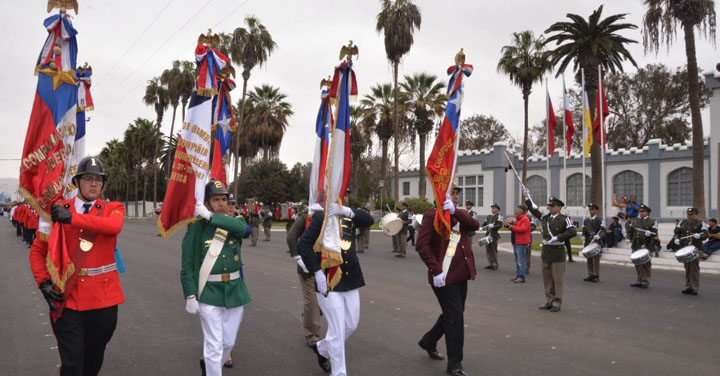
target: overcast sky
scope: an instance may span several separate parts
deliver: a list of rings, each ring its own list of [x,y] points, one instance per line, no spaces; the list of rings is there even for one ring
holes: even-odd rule
[[[97,154],[109,139],[120,138],[129,123],[139,116],[155,120],[155,112],[141,102],[146,83],[177,59],[192,60],[197,36],[211,27],[218,32],[229,32],[242,25],[245,15],[256,15],[269,30],[278,46],[266,66],[252,70],[249,87],[265,83],[278,86],[288,97],[294,111],[280,151],[280,159],[289,166],[312,159],[314,121],[318,105],[320,79],[329,75],[336,64],[340,46],[352,39],[359,47],[360,54],[355,66],[361,96],[368,93],[370,85],[392,81],[391,70],[385,57],[383,37],[375,32],[375,18],[380,8],[380,1],[300,0],[131,0],[115,1],[79,0],[80,10],[73,22],[78,32],[78,63],[89,62],[94,72],[92,89],[95,105],[87,130],[87,154]],[[483,1],[417,0],[422,16],[422,27],[415,35],[415,43],[400,67],[401,75],[424,71],[437,75],[446,80],[445,72],[459,48],[465,48],[467,62],[474,65],[474,73],[466,82],[463,118],[476,113],[496,116],[515,136],[521,133],[523,120],[521,90],[511,85],[507,77],[495,72],[502,45],[509,44],[512,32],[530,29],[539,35],[552,23],[563,20],[568,12],[587,16],[601,4],[605,3],[604,14],[629,13],[627,21],[640,25],[644,11],[642,0],[575,1],[571,0],[536,1],[525,0]],[[45,0],[21,1],[0,0],[2,12],[0,50],[5,51],[5,58],[0,61],[3,88],[0,92],[0,127],[3,143],[0,149],[0,177],[17,177],[19,162],[4,159],[20,158],[37,80],[33,73],[34,65],[47,33],[42,24],[47,15]],[[662,49],[659,54],[644,55],[641,43],[631,46],[630,50],[640,66],[659,62],[675,68],[685,63],[684,43],[681,37],[669,51]],[[703,71],[711,71],[720,58],[717,49],[705,40],[697,40],[698,64]],[[535,123],[545,118],[543,88],[535,86],[530,105],[530,123]],[[556,107],[561,93],[561,81],[550,77],[549,85]],[[162,131],[169,133],[171,114],[166,114]],[[640,29],[624,35],[641,42]],[[239,88],[232,92],[234,102],[242,95],[239,81]],[[149,27],[142,39],[130,50],[132,43]],[[706,132],[708,119],[706,110],[703,115]],[[627,63],[626,70],[632,73],[635,69]],[[573,79],[568,75],[568,86]]]

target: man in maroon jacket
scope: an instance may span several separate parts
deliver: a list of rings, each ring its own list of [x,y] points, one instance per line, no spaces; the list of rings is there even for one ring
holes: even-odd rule
[[[467,281],[476,277],[476,270],[474,258],[468,233],[479,230],[480,223],[465,210],[457,207],[459,189],[453,188],[452,192],[443,205],[443,209],[450,211],[452,226],[459,224],[460,239],[457,244],[456,251],[446,276],[442,269],[442,264],[449,242],[436,232],[433,225],[436,209],[430,209],[423,214],[423,221],[416,244],[416,250],[428,268],[428,280],[439,302],[442,312],[434,325],[422,338],[419,343],[420,347],[426,350],[431,359],[444,360],[443,356],[438,352],[436,346],[438,341],[445,335],[448,358],[447,374],[455,376],[466,376],[467,374],[462,367],[464,332],[464,310],[467,293]]]

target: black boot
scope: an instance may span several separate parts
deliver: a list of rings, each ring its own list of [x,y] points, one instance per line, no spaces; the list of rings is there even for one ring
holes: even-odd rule
[[[200,367],[202,372],[201,376],[206,376],[206,371],[204,359],[201,358],[199,362],[200,363]]]
[[[318,358],[318,363],[321,369],[327,373],[331,373],[331,364],[329,359],[319,354],[319,352],[315,343],[312,347],[312,349],[316,354]]]

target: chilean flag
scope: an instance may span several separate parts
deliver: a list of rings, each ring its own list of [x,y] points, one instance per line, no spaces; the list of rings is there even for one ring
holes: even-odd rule
[[[431,181],[437,209],[434,221],[434,229],[446,239],[450,237],[451,229],[450,213],[441,208],[452,187],[455,171],[459,139],[460,112],[464,93],[462,80],[463,76],[471,76],[474,66],[467,64],[451,66],[446,72],[450,77],[447,93],[448,101],[446,107],[446,113],[428,160],[426,169]]]
[[[572,114],[572,109],[569,102],[568,94],[566,89],[564,79],[563,81],[563,91],[564,113],[564,120],[566,128],[565,132],[566,152],[568,156],[571,152],[572,146],[572,139],[574,135],[575,131],[574,121]]]
[[[38,82],[23,149],[22,155],[18,190],[46,221],[50,220],[49,209],[52,204],[63,197],[67,184],[74,172],[70,163],[78,150],[74,150],[75,141],[84,135],[84,126],[77,124],[76,112],[78,100],[77,84],[75,74],[77,52],[76,31],[73,27],[68,14],[62,13],[47,18],[44,22],[48,36],[38,58],[35,71],[38,75]]]
[[[310,205],[317,204],[324,206],[325,198],[324,190],[325,178],[325,173],[327,162],[327,156],[329,145],[329,130],[332,128],[333,122],[332,110],[329,99],[329,91],[323,90],[321,94],[321,102],[317,117],[315,126],[316,140],[315,150],[310,180],[309,195],[309,201]]]
[[[227,175],[225,166],[229,159],[228,153],[230,145],[231,135],[235,128],[235,121],[231,98],[229,92],[235,88],[234,80],[222,77],[218,79],[218,95],[213,98],[213,129],[216,129],[216,137],[214,143],[213,149],[212,168],[209,176],[220,181],[227,187]]]
[[[548,151],[548,156],[552,156],[555,150],[555,138],[554,131],[557,125],[557,119],[556,119],[549,92],[546,87],[546,100],[547,116]]]

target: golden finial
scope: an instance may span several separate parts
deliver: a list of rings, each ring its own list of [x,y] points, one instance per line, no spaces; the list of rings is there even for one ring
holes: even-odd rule
[[[330,88],[332,84],[332,81],[331,76],[328,76],[327,79],[322,79],[320,85],[321,90],[324,87]]]
[[[456,65],[463,65],[465,62],[465,55],[462,47],[459,52],[455,55],[455,61]]]
[[[340,53],[339,60],[343,60],[346,56],[348,60],[352,60],[352,56],[360,57],[359,56],[358,46],[354,45],[352,40],[350,40],[348,45],[346,46],[342,46]]]
[[[73,9],[77,16],[79,7],[77,0],[48,0],[47,11],[49,14],[54,8],[58,8],[61,12],[65,12],[69,9]]]
[[[208,30],[207,34],[201,34],[198,39],[198,43],[203,44],[204,44],[209,47],[213,47],[221,42],[220,41],[219,35],[215,34],[213,34],[211,29],[208,29]]]

